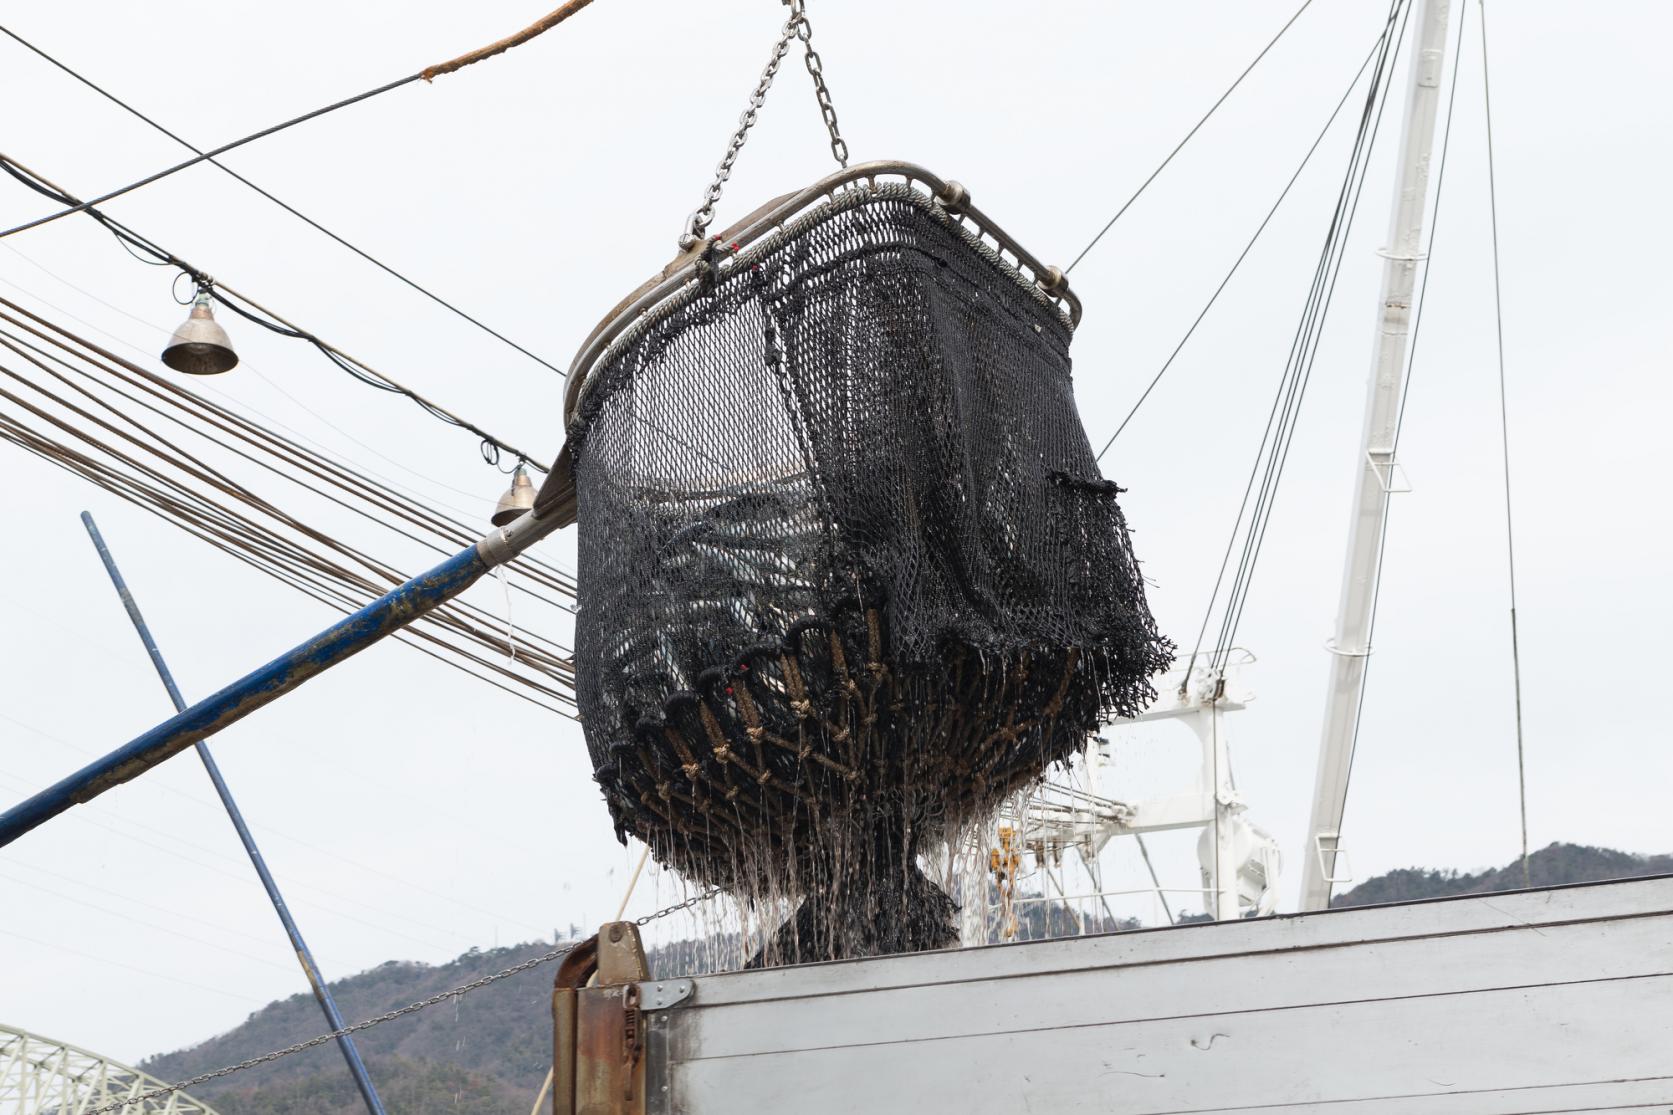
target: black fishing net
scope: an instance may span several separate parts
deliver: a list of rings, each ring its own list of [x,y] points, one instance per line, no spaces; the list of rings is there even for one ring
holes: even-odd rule
[[[1068,352],[1072,327],[1062,311],[925,195],[903,184],[847,191],[714,269],[621,336],[592,369],[570,426],[579,504],[578,700],[598,780],[617,825],[688,876],[751,896],[801,901],[766,957],[793,961],[948,945],[953,904],[915,868],[918,856],[1076,751],[1104,714],[1134,714],[1152,694],[1147,680],[1170,656],[1150,616],[1114,485],[1100,476],[1073,401]]]

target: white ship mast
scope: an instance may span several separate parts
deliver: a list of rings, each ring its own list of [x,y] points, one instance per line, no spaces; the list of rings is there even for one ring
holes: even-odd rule
[[[1329,905],[1331,886],[1348,875],[1340,834],[1368,657],[1377,579],[1390,493],[1396,491],[1395,437],[1406,372],[1415,284],[1422,248],[1431,161],[1452,0],[1422,0],[1417,30],[1418,51],[1411,64],[1393,209],[1378,314],[1378,323],[1343,582],[1335,634],[1328,647],[1333,656],[1314,800],[1303,861],[1302,910],[1318,910]]]

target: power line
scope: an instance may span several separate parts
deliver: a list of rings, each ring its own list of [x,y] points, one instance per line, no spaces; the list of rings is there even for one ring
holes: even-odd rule
[[[440,501],[416,488],[387,477],[347,457],[252,406],[216,390],[201,378],[196,386],[224,401],[226,412],[305,453],[315,453],[369,486],[382,485],[396,497],[422,499],[426,502],[415,505],[457,528],[461,542],[476,537],[479,531],[459,516],[475,519],[478,514]],[[320,423],[367,451],[416,478],[449,492],[480,499],[480,494],[461,490],[380,452],[308,406],[251,365],[248,371]],[[11,245],[0,245],[55,281],[142,326],[167,338],[169,332],[73,283]],[[37,292],[0,278],[5,284],[87,328],[149,359],[154,350],[117,335],[46,299]],[[566,583],[566,592],[573,597],[574,572],[528,552],[517,561],[551,573]],[[265,428],[232,407],[236,405],[268,423]],[[291,437],[283,437],[267,427],[285,431]],[[437,508],[443,508],[455,514],[445,516]],[[241,369],[249,362],[241,361]]]
[[[118,814],[107,813],[102,821],[88,810],[76,810],[72,815],[84,823],[113,834],[126,843],[135,844],[178,859],[201,871],[221,876],[242,885],[259,888],[259,883],[246,869],[241,871],[218,866],[212,859],[238,867],[238,861],[222,853],[214,852],[166,830]],[[345,920],[380,933],[398,937],[441,953],[448,953],[459,946],[415,935],[405,930],[417,928],[434,931],[442,937],[467,942],[473,940],[470,934],[406,917],[401,917],[401,928],[368,920],[331,904],[340,901],[381,916],[388,912],[368,903],[298,879],[287,884],[295,888],[329,896],[331,903],[316,897],[301,899],[311,907],[310,917],[325,916]],[[162,837],[210,857],[208,861],[165,844],[155,842],[111,823],[111,821]],[[43,788],[28,781],[0,774],[0,779],[22,788],[20,792],[31,793]]]
[[[567,377],[566,372],[369,253],[218,160],[206,157],[211,164],[295,217],[429,299],[561,377]],[[46,61],[175,142],[199,155],[206,155],[201,149],[36,45],[1,24],[0,31]]]
[[[1305,0],[1275,35],[1162,161],[1064,270],[1065,275],[1071,272],[1170,163],[1263,59],[1311,4],[1313,0]]]
[[[1383,43],[1383,38],[1379,37],[1303,158],[1245,246],[1188,329],[1095,458],[1099,462],[1134,417],[1167,372],[1216,302],[1266,229],[1315,153]]]
[[[507,914],[478,906],[404,877],[359,861],[340,852],[317,844],[266,823],[251,822],[251,827],[269,836],[276,837],[301,847],[314,854],[326,856],[357,869],[434,898],[439,898],[472,913],[498,921],[538,930],[539,926]],[[42,739],[50,741],[81,755],[97,755],[97,752],[1,712],[0,719]],[[162,782],[149,782],[171,796],[218,815],[224,812],[221,804]],[[135,902],[141,905],[151,904],[90,884],[82,884],[123,902]],[[267,943],[270,938],[261,938],[222,926],[214,927]],[[76,881],[73,877],[38,867],[34,869],[71,881]],[[443,930],[451,935],[465,937],[451,930]],[[233,857],[221,856],[221,858],[235,861]],[[168,912],[160,907],[152,906],[162,912]],[[282,967],[287,972],[293,970],[287,966]],[[40,787],[28,787],[32,791]]]
[[[45,940],[20,933],[10,929],[0,928],[0,933],[28,942],[145,975],[231,998],[247,1004],[262,1005],[259,1000],[218,987],[198,983],[74,948],[55,941]]]
[[[14,876],[0,873],[0,878],[12,884],[27,887],[40,892],[134,924],[153,931],[171,935],[196,944],[209,947],[292,974],[294,970],[290,966],[278,963],[267,958],[180,930],[157,924],[137,917],[127,912],[90,901]]]
[[[78,201],[64,209],[0,233],[0,239],[46,224],[77,212],[90,211],[95,206],[259,139],[420,80],[429,82],[437,77],[494,56],[544,33],[588,5],[592,0],[569,0],[565,4],[516,34],[448,61],[341,100],[250,134],[112,191],[88,201]],[[191,150],[199,150],[186,143]]]
[[[0,363],[0,371],[74,417],[62,419],[10,390],[0,389],[0,398],[89,447],[91,453],[0,413],[0,436],[139,505],[205,541],[339,611],[349,612],[405,578],[401,571],[296,518],[144,424],[145,414],[164,416],[191,436],[226,450],[409,539],[451,553],[425,534],[456,546],[475,538],[388,490],[360,482],[318,457],[1,299],[19,315],[0,314],[19,333],[0,328],[0,345],[83,399],[80,403],[11,366]],[[423,617],[405,640],[476,677],[565,716],[573,705],[573,669],[568,648],[525,628],[513,641],[498,618],[478,606],[456,601]],[[523,591],[567,610],[574,586],[534,567],[522,571],[532,585],[564,594],[558,601],[520,585]],[[391,514],[405,519],[417,532],[386,520]],[[57,332],[58,338],[29,324],[25,316]],[[112,393],[118,402],[104,398],[95,388]]]
[[[435,418],[478,436],[484,445],[494,447],[490,461],[496,464],[502,451],[544,473],[546,469],[539,459],[495,436],[299,326],[176,255],[100,211],[89,207],[86,211],[108,229],[134,255],[136,248],[160,263],[177,267],[212,292],[216,300],[241,316],[280,335],[307,341],[342,371],[368,386],[408,398]],[[64,203],[75,202],[74,195],[11,157],[0,153],[0,169],[38,193]]]
[[[1525,886],[1531,888],[1521,680],[1520,669],[1512,498],[1502,310],[1501,271],[1496,199],[1496,186],[1485,8],[1485,0],[1479,0],[1482,20],[1481,43],[1482,48],[1483,88],[1490,212],[1498,378],[1509,595],[1509,612],[1513,673],[1522,866]]]
[[[422,73],[414,73],[260,130],[223,145],[89,200],[76,202],[58,211],[0,232],[0,239],[53,222],[63,217],[87,210],[229,151],[297,125],[401,87],[421,79]]]

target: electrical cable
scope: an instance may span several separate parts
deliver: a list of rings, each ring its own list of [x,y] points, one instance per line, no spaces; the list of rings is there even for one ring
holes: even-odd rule
[[[1125,213],[1138,198],[1171,162],[1263,59],[1311,4],[1313,0],[1305,0],[1275,35],[1161,162],[1122,205],[1103,227],[1064,270],[1065,275],[1069,274]]]
[[[150,372],[62,328],[0,296],[0,305],[68,339],[100,357],[105,363],[97,364],[107,375],[184,410],[193,422],[182,427],[200,435],[203,425],[221,429],[277,457],[287,470],[279,474],[300,484],[292,469],[299,468],[318,476],[343,491],[372,499],[375,505],[439,534],[452,549],[432,548],[449,553],[479,537],[466,523],[420,505],[349,467],[338,464],[218,404],[214,404],[173,381]],[[573,577],[537,560],[522,569],[534,581],[555,590],[572,601],[576,588]],[[73,347],[0,309],[0,320],[20,328],[71,355],[79,355]],[[573,611],[572,603],[546,599],[551,604]]]
[[[72,815],[81,822],[115,835],[125,843],[135,844],[182,861],[199,870],[215,874],[260,893],[260,884],[248,870],[248,860],[212,852],[169,831],[116,814],[106,814],[104,821],[86,810],[77,810]],[[414,927],[433,930],[456,941],[470,941],[471,935],[403,917],[401,924],[404,928],[367,920],[316,898],[303,898],[311,917],[338,918],[384,934],[395,936],[440,953],[447,953],[458,947],[457,943],[446,943],[414,935],[404,930]],[[344,902],[375,914],[385,912],[367,903],[299,879],[287,880],[286,887],[327,895],[333,902]],[[210,855],[211,861],[145,838],[108,822],[113,821],[189,847],[194,853]],[[0,780],[8,781],[17,792],[29,794],[45,787],[0,773]],[[214,859],[229,866],[218,866]]]
[[[1509,596],[1509,620],[1512,654],[1522,866],[1525,887],[1532,887],[1529,849],[1522,699],[1517,612],[1516,576],[1505,363],[1500,255],[1496,197],[1496,183],[1489,74],[1485,0],[1478,0],[1481,16],[1482,78],[1489,192],[1498,379]]]
[[[407,495],[427,499],[427,507],[444,508],[458,516],[478,517],[479,511],[468,511],[383,474],[353,460],[256,407],[217,390],[200,377],[199,389],[252,415],[310,445],[312,450],[330,455],[350,469],[363,473]],[[481,493],[460,489],[385,455],[308,406],[254,366],[247,358],[241,358],[240,367],[325,427],[413,477],[446,492],[480,501]],[[64,287],[167,339],[171,333],[69,280],[11,244],[0,246]],[[66,308],[45,298],[36,289],[23,287],[1,276],[1,283],[57,312],[63,317],[126,348],[148,361],[156,354],[151,347],[142,346],[76,314]],[[559,566],[548,566],[555,571],[570,575]]]
[[[53,222],[63,217],[87,210],[222,154],[289,128],[404,86],[421,79],[422,73],[414,73],[257,131],[86,201],[77,202],[55,212],[0,232],[0,239]]]
[[[201,946],[205,946],[289,973],[295,971],[291,966],[278,963],[264,957],[177,929],[153,923],[124,911],[70,895],[16,876],[0,873],[0,879],[12,884],[27,887],[40,892],[134,924],[149,930],[174,936]]]
[[[34,937],[1,927],[0,933],[14,938],[141,974],[224,996],[258,1008],[267,1005],[252,997],[228,991],[224,988],[201,984],[71,947],[58,942]]]
[[[340,611],[351,612],[363,604],[365,594],[380,594],[406,578],[398,571],[318,531],[237,484],[139,421],[132,406],[117,407],[66,378],[24,341],[0,334],[0,344],[112,415],[113,423],[4,364],[0,370],[106,434],[119,438],[217,495],[234,498],[303,538],[303,542],[290,541],[258,521],[215,504],[158,469],[30,403],[11,391],[0,389],[0,397],[62,430],[81,437],[118,462],[108,466],[59,442],[33,434],[14,420],[0,415],[0,436],[106,487]],[[425,617],[405,641],[423,640],[471,674],[565,715],[573,702],[573,674],[566,649],[527,631],[520,642],[524,650],[514,665],[488,658],[453,639],[461,638],[503,655],[508,645],[495,617],[479,607],[456,602]],[[188,426],[192,433],[221,445],[214,432]],[[156,409],[140,397],[118,390],[118,397]],[[342,564],[344,559],[364,568],[360,573]],[[529,671],[552,679],[549,683],[530,676]],[[436,628],[454,636],[443,639]]]
[[[1133,418],[1165,375],[1255,246],[1324,139],[1382,45],[1383,38],[1379,37],[1303,158],[1239,255],[1180,340],[1094,459],[1100,461]]]
[[[218,160],[209,158],[211,164],[324,235],[429,299],[561,377],[566,377],[568,373],[518,343],[321,224]],[[0,24],[0,31],[41,58],[175,142],[199,155],[205,154],[201,149],[9,28]]]
[[[132,253],[136,247],[163,264],[177,267],[210,291],[217,301],[252,322],[281,335],[309,342],[337,367],[368,386],[408,398],[437,419],[470,432],[495,449],[492,459],[496,463],[501,452],[509,453],[543,474],[548,468],[539,459],[493,435],[293,323],[248,296],[216,280],[207,273],[96,209],[86,209]],[[0,153],[0,169],[36,192],[65,204],[75,202],[75,196],[9,156]]]
[[[439,898],[478,915],[530,929],[540,929],[534,924],[501,912],[487,909],[352,858],[265,823],[251,822],[250,827],[269,837],[275,837],[299,846],[314,854],[322,855],[432,898]],[[79,755],[96,756],[97,752],[1,712],[0,719],[41,739],[53,742]],[[147,784],[219,817],[225,816],[222,802],[197,795],[159,781],[149,780]],[[165,913],[175,912],[55,871],[26,864],[21,865],[88,887],[121,902],[141,905]],[[268,944],[271,938],[216,924],[212,928]],[[20,861],[8,860],[8,864],[16,867]],[[294,970],[288,965],[280,965],[287,972]],[[236,863],[236,857],[220,857]],[[131,659],[132,655],[120,655],[125,659]]]

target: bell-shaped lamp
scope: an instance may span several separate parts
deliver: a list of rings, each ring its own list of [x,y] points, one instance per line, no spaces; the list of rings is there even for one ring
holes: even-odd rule
[[[238,359],[227,333],[213,318],[209,290],[200,290],[193,303],[189,317],[175,332],[161,356],[165,365],[179,372],[196,375],[222,374],[237,365]]]
[[[534,506],[536,491],[524,465],[519,463],[513,475],[511,486],[500,499],[490,521],[496,527],[505,526],[518,518]]]

